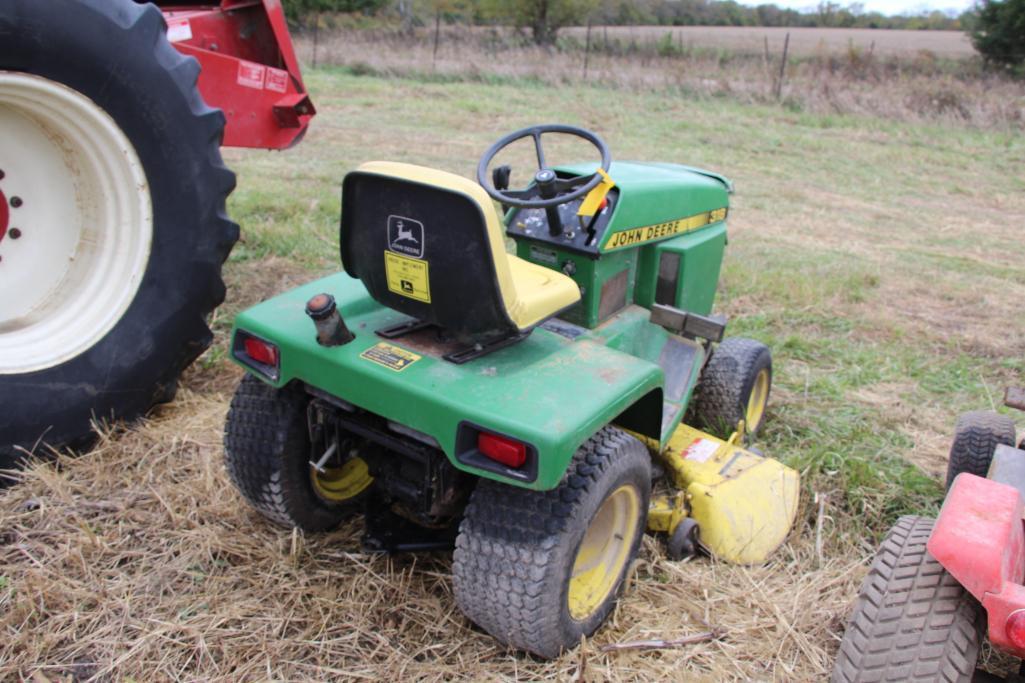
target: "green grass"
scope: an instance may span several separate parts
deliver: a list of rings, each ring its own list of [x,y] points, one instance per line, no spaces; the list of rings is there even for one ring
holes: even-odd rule
[[[350,69],[322,69],[308,73],[308,83],[320,113],[304,143],[285,153],[229,152],[229,162],[239,173],[239,189],[231,200],[232,215],[242,224],[243,241],[232,255],[227,275],[244,288],[265,275],[265,262],[283,259],[305,278],[337,268],[339,189],[343,175],[363,161],[382,158],[424,164],[470,176],[482,151],[501,134],[532,123],[558,121],[597,129],[610,144],[615,158],[675,161],[722,171],[737,182],[731,213],[731,239],[717,306],[731,316],[731,332],[763,339],[774,349],[776,390],[763,450],[801,469],[807,492],[828,493],[839,544],[867,536],[874,541],[899,514],[934,511],[941,498],[942,446],[959,411],[987,407],[1022,370],[1024,317],[996,313],[1016,310],[1025,291],[1025,265],[1015,252],[1025,220],[1025,139],[1004,132],[837,115],[817,115],[773,107],[654,93],[630,93],[598,87],[548,87],[533,81],[419,81],[355,75]],[[228,311],[252,299],[232,292]]]

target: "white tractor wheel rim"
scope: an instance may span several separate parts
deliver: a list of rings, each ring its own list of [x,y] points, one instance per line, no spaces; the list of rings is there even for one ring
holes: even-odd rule
[[[149,188],[143,167],[132,144],[110,116],[87,97],[52,80],[21,73],[0,70],[0,200],[7,203],[7,212],[0,210],[0,375],[32,372],[61,364],[87,351],[114,327],[134,299],[146,270],[153,236],[153,217]]]

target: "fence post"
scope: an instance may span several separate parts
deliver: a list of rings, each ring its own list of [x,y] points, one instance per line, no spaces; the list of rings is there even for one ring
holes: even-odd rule
[[[441,11],[439,8],[436,14],[436,18],[432,59],[432,70],[436,70],[436,63],[439,46],[440,36],[440,31]]]
[[[588,73],[589,61],[590,42],[592,25],[590,18],[588,21],[585,42],[585,57],[583,67],[583,77],[585,81]]]
[[[779,75],[776,86],[776,99],[780,101],[785,74],[785,70],[787,62],[790,33],[788,32],[785,37]]]
[[[314,15],[313,55],[312,58],[312,67],[317,68],[317,61],[319,38],[319,28],[321,16],[319,12]]]

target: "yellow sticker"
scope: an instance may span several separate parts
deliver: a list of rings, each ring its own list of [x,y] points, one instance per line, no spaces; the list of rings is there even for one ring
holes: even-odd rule
[[[723,207],[714,210],[667,222],[613,233],[604,246],[604,250],[608,251],[649,242],[692,231],[725,219],[727,214],[727,208]]]
[[[577,213],[578,216],[592,216],[599,211],[602,203],[611,189],[615,186],[614,182],[603,169],[599,168],[597,172],[603,178],[602,182],[590,191],[582,203]]]
[[[395,371],[400,372],[423,357],[421,356],[389,343],[381,342],[361,353],[361,357]]]
[[[386,277],[389,290],[400,295],[426,303],[431,303],[429,280],[429,266],[427,261],[400,255],[386,250],[384,254],[386,270]]]

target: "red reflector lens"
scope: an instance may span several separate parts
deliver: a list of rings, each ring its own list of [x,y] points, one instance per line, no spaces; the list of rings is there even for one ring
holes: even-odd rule
[[[1006,622],[1006,629],[1008,638],[1013,645],[1020,650],[1025,649],[1025,610],[1017,610],[1009,615]]]
[[[523,443],[503,437],[485,433],[479,433],[477,441],[478,450],[488,458],[512,468],[520,468],[526,463],[526,447]]]
[[[273,345],[255,338],[247,337],[244,341],[244,349],[247,356],[254,361],[269,366],[274,367],[278,367],[278,349]]]

